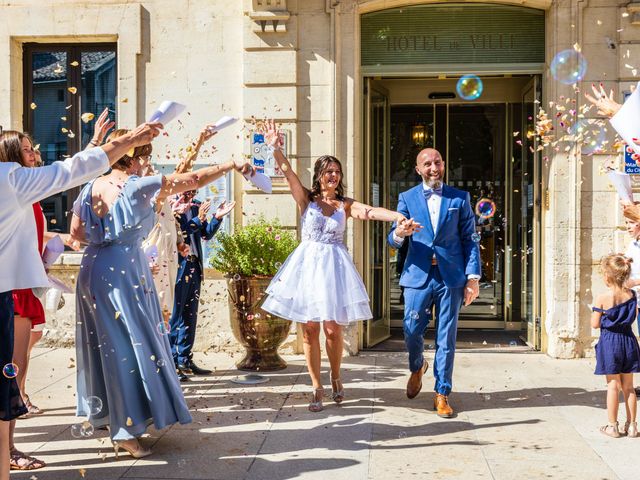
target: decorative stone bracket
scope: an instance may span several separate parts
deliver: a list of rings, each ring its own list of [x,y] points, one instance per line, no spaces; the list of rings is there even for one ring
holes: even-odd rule
[[[286,23],[290,16],[290,14],[287,9],[286,0],[252,0],[252,10],[248,16],[255,22],[253,31],[259,33],[282,33],[286,32]]]

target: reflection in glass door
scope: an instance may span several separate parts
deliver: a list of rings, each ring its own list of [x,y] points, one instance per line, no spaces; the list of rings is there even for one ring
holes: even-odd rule
[[[371,79],[367,81],[367,93],[365,97],[366,127],[367,137],[365,143],[365,177],[368,181],[365,202],[374,207],[389,207],[389,113],[388,94],[383,88],[377,87]],[[366,241],[365,250],[366,265],[365,270],[365,284],[367,285],[373,316],[372,320],[366,322],[365,346],[370,347],[390,337],[389,292],[389,250],[386,240],[389,225],[385,222],[365,222]]]
[[[504,298],[504,264],[505,242],[504,228],[508,218],[504,200],[506,141],[506,104],[468,104],[450,105],[448,111],[448,134],[447,149],[444,153],[447,170],[447,185],[469,192],[473,208],[481,201],[486,205],[493,205],[491,211],[484,211],[485,215],[481,215],[476,210],[476,227],[478,235],[482,265],[482,273],[479,298],[469,306],[462,308],[460,315],[460,326],[465,327],[503,328],[502,309]]]
[[[541,329],[539,309],[539,302],[540,290],[539,286],[540,271],[537,267],[540,261],[539,256],[540,252],[539,243],[540,230],[539,226],[540,216],[538,207],[540,191],[538,180],[539,176],[540,154],[537,147],[536,138],[534,134],[538,95],[537,88],[538,77],[534,77],[523,91],[522,98],[522,123],[525,127],[521,148],[521,156],[522,172],[520,180],[520,216],[519,220],[520,272],[520,284],[521,316],[523,320],[523,328],[527,328],[523,334],[528,344],[537,349],[541,348]]]

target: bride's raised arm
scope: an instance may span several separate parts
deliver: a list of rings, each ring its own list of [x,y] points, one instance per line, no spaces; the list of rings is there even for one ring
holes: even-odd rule
[[[265,143],[274,149],[273,154],[278,166],[284,174],[292,195],[302,213],[308,205],[310,200],[309,195],[309,190],[303,186],[299,178],[292,168],[290,163],[281,150],[280,132],[277,128],[273,119],[265,121]]]

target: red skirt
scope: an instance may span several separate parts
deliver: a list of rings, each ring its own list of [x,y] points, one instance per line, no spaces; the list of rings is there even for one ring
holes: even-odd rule
[[[45,314],[43,306],[41,302],[33,293],[34,292],[30,289],[13,290],[14,312],[15,315],[28,318],[31,320],[33,326],[45,323]]]
[[[31,289],[13,290],[14,314],[23,317],[28,318],[32,321],[32,326],[45,323],[45,313],[41,302],[33,293]],[[37,202],[32,205],[33,208],[38,238],[38,244],[39,252],[42,253],[43,247],[44,219],[43,213],[40,204]]]

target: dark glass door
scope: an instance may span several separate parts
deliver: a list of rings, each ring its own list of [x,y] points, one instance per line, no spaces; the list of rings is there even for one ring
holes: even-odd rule
[[[476,221],[482,265],[482,276],[480,282],[480,296],[476,301],[461,310],[460,319],[465,327],[468,320],[501,320],[504,301],[505,227],[508,217],[504,200],[506,151],[506,104],[462,104],[449,106],[447,122],[448,130],[447,150],[445,156],[448,185],[469,192],[476,216]],[[477,326],[490,327],[495,325],[484,323]]]

